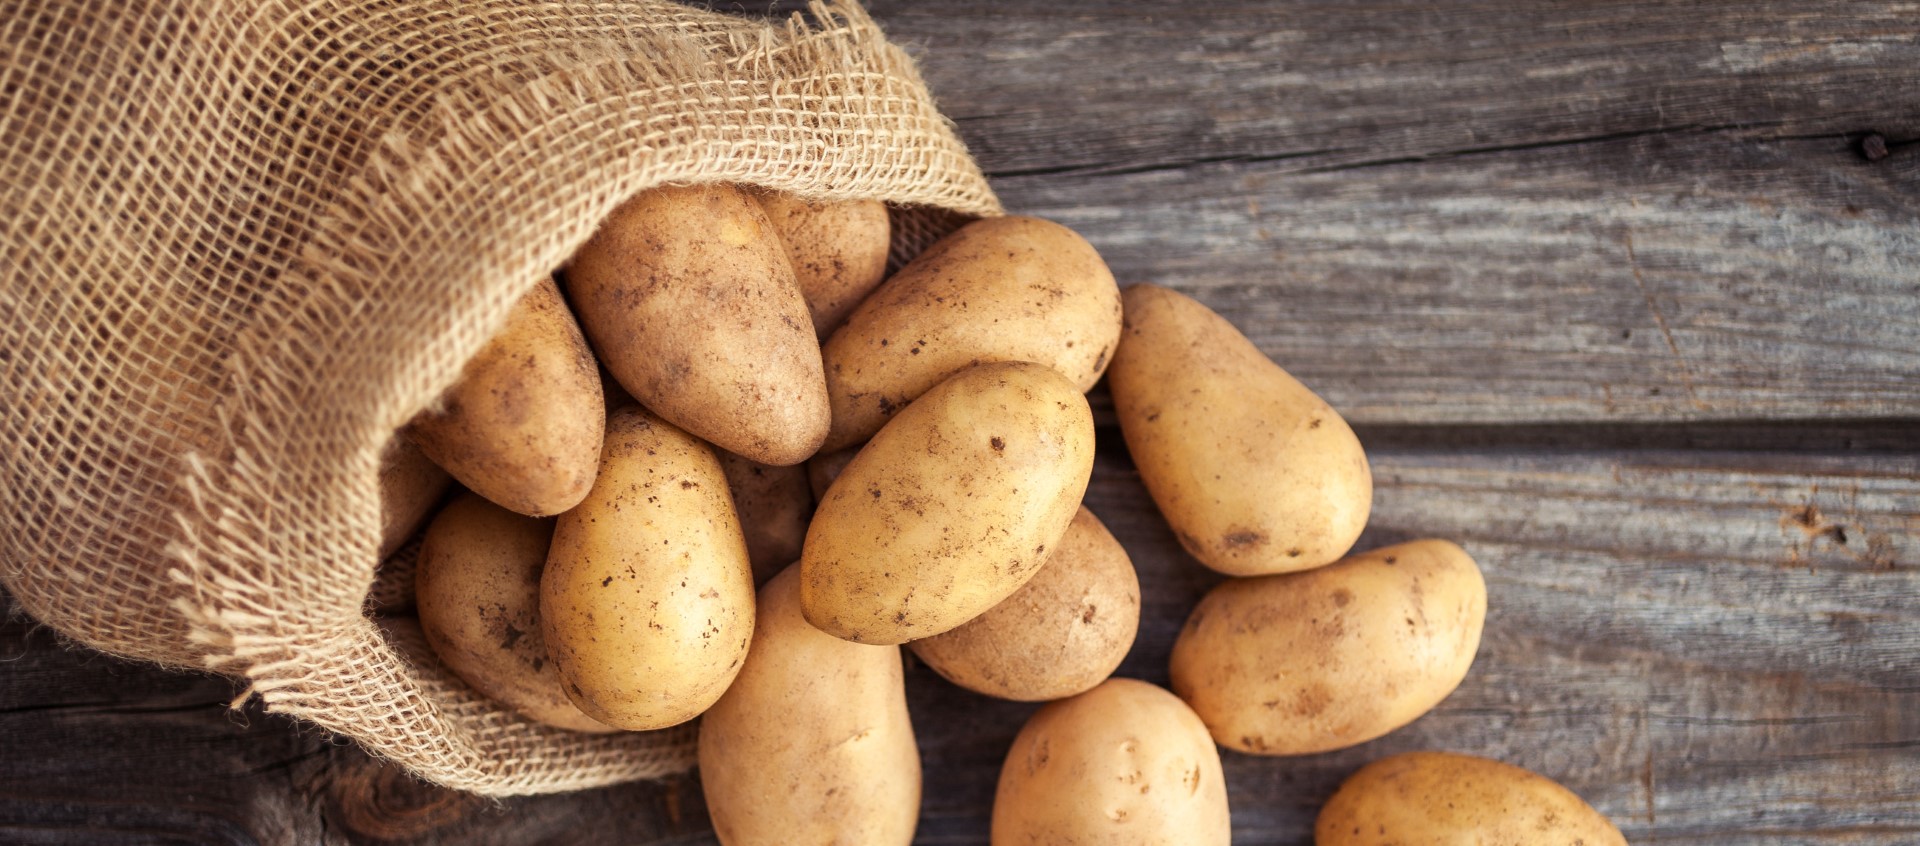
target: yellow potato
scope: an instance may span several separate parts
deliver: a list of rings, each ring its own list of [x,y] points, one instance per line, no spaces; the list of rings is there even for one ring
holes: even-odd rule
[[[945,678],[975,692],[1018,701],[1044,701],[1075,695],[1098,685],[1117,669],[1134,642],[1140,615],[1139,581],[1126,551],[1092,512],[1082,506],[1038,573],[1014,594],[978,617],[950,631],[908,644],[916,655]]]
[[[806,304],[779,239],[759,205],[740,189],[724,185],[659,188],[641,193],[614,211],[565,269],[568,289],[585,329],[606,368],[642,405],[675,425],[723,449],[764,464],[784,466],[799,463],[818,450],[830,420],[819,347]]]
[[[452,484],[449,474],[425,455],[404,433],[396,433],[383,452],[379,476],[382,511],[382,532],[377,556],[383,561],[411,539]]]
[[[1476,654],[1486,610],[1486,585],[1474,561],[1456,545],[1442,540],[1421,540],[1358,554],[1330,566],[1308,572],[1229,580],[1212,589],[1195,608],[1175,644],[1171,659],[1171,687],[1198,712],[1220,744],[1242,752],[1266,755],[1303,755],[1338,749],[1371,740],[1403,726],[1432,709],[1462,682]]]
[[[826,635],[807,623],[800,610],[798,567],[789,567],[774,577],[760,592],[754,638],[745,666],[724,696],[702,717],[698,745],[701,782],[717,837],[728,846],[803,844],[909,844],[916,826],[921,792],[920,764],[906,702],[901,657],[897,647],[856,644]]]
[[[817,454],[807,462],[807,475],[810,489],[816,502],[824,498],[832,483],[859,452],[859,445],[838,451]]]
[[[570,698],[588,715],[611,726],[635,730],[665,728],[694,718],[718,699],[739,670],[753,632],[754,596],[748,556],[719,462],[704,443],[642,409],[628,406],[610,415],[598,481],[585,501],[558,519],[541,586],[540,612],[547,644]]]
[[[410,433],[423,452],[471,490],[508,509],[531,516],[554,515],[576,505],[592,486],[600,450],[606,411],[595,362],[580,329],[552,280],[543,280],[516,305],[503,329],[464,367],[459,381],[442,397],[440,406],[422,413],[410,425]]]
[[[761,584],[799,558],[812,511],[813,499],[805,466],[775,467],[756,463],[724,451],[717,451],[718,455],[745,539],[756,584]]]
[[[1219,754],[1198,718],[1178,698],[1151,684],[1129,679],[1110,679],[1090,691],[1040,708],[1017,735],[1002,768],[992,813],[991,842],[996,846],[1225,846],[1231,839],[1228,799]]]
[[[1112,274],[1090,244],[1064,226],[1030,217],[1004,217],[973,222],[938,242],[876,289],[829,339],[823,349],[833,426],[821,449],[835,451],[864,441],[915,398],[961,369],[987,362],[1033,361],[1055,368],[1083,392],[1096,384],[1114,350],[1120,328],[1120,299]]]
[[[1188,552],[1215,571],[1241,576],[1299,571],[1325,565],[1345,555],[1364,528],[1372,502],[1371,474],[1361,445],[1344,420],[1320,398],[1272,362],[1226,320],[1185,295],[1153,285],[1133,285],[1124,292],[1126,324],[1108,379],[1125,441],[1150,494]]]
[[[555,666],[548,655],[539,619],[539,584],[553,530],[553,521],[516,514],[471,493],[462,493],[434,518],[422,543],[415,575],[416,608],[425,639],[444,664],[474,689],[517,710],[534,720],[568,729],[605,732],[612,729],[586,716],[568,699]]]
[[[1095,439],[1090,408],[1078,388],[1047,366],[1030,363],[1000,363],[968,369],[927,392],[883,429],[847,466],[818,507],[802,552],[802,602],[808,620],[831,635],[864,643],[895,644],[943,633],[981,614],[1022,587],[1065,533],[1090,478]]]
[[[876,200],[810,202],[787,192],[759,191],[753,193],[781,238],[810,311],[817,338],[824,340],[885,277],[892,236],[887,206]]]
[[[1411,846],[1463,844],[1539,844],[1543,846],[1624,846],[1628,842],[1611,822],[1563,785],[1519,767],[1479,757],[1439,752],[1411,752],[1383,759],[1363,767],[1346,781],[1322,809],[1315,824],[1316,846]]]

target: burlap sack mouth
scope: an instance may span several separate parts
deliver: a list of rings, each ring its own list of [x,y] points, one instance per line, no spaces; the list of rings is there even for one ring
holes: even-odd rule
[[[877,197],[897,206],[896,255],[909,255],[964,216],[999,214],[999,205],[907,59],[854,4],[828,3],[774,27],[657,1],[548,3],[459,0],[168,1],[56,0],[13,12],[0,43],[0,89],[11,99],[0,150],[0,450],[0,579],[26,611],[79,643],[171,666],[209,668],[240,678],[269,708],[331,729],[437,783],[494,796],[561,791],[667,774],[692,763],[691,731],[589,736],[540,726],[476,695],[433,662],[405,620],[381,626],[362,609],[377,566],[379,453],[394,431],[449,386],[521,294],[560,265],[620,200],[659,183],[742,182],[827,198]]]

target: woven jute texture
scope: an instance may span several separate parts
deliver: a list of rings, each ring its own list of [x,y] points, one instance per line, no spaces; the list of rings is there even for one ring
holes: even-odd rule
[[[829,4],[773,24],[639,0],[0,0],[0,576],[22,609],[75,641],[116,654],[233,675],[269,708],[339,732],[436,783],[495,796],[561,791],[672,773],[692,761],[690,730],[593,737],[542,727],[478,697],[436,665],[406,621],[377,622],[364,608],[377,566],[377,459],[393,432],[449,386],[524,291],[559,267],[612,207],[658,183],[745,182],[822,198],[881,198],[899,207],[898,259],[967,216],[998,214],[998,203],[906,57],[855,5]]]

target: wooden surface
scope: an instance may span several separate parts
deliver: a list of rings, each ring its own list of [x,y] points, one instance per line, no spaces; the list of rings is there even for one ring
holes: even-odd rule
[[[1920,842],[1920,143],[1920,10],[1910,3],[1558,4],[1152,3],[883,0],[873,12],[906,45],[1012,210],[1056,218],[1087,233],[1123,280],[1171,284],[1213,305],[1354,420],[1375,464],[1377,504],[1363,547],[1423,536],[1458,539],[1482,562],[1491,592],[1485,640],[1467,682],[1434,712],[1401,732],[1351,750],[1293,760],[1225,755],[1238,843],[1306,843],[1316,808],[1353,768],[1396,751],[1435,747],[1494,756],[1558,778],[1615,819],[1635,844],[1848,844]],[[313,730],[249,709],[227,711],[234,685],[74,652],[18,618],[0,627],[0,843],[712,843],[695,777],[498,804],[424,786]],[[1031,707],[973,697],[914,667],[908,689],[927,773],[921,843],[982,843],[1000,757]],[[1105,415],[1090,504],[1132,551],[1143,581],[1143,627],[1121,673],[1164,683],[1172,637],[1195,599],[1216,580],[1171,542]],[[1877,162],[1860,152],[1870,131],[1891,147]]]

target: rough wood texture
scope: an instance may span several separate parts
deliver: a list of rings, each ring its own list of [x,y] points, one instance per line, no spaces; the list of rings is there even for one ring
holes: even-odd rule
[[[1362,547],[1429,535],[1459,539],[1484,565],[1491,595],[1486,638],[1468,681],[1435,712],[1403,731],[1353,750],[1289,760],[1225,756],[1238,843],[1305,843],[1316,808],[1348,772],[1390,752],[1430,747],[1490,755],[1558,777],[1618,822],[1632,841],[1692,844],[1888,844],[1920,841],[1920,384],[1920,14],[1908,3],[1767,2],[1730,5],[1228,2],[1175,6],[1119,0],[1017,4],[972,0],[881,0],[874,13],[921,56],[925,74],[1013,209],[1054,217],[1085,232],[1125,280],[1173,284],[1213,305],[1354,420],[1376,463],[1376,516]],[[696,778],[494,804],[421,785],[353,749],[275,717],[223,710],[234,685],[71,652],[16,620],[0,631],[0,841],[38,843],[712,843]],[[913,667],[908,689],[928,776],[920,842],[982,844],[1000,757],[1032,706],[984,700]],[[1122,673],[1164,683],[1173,634],[1214,576],[1181,554],[1138,483],[1106,413],[1090,505],[1130,549],[1142,575],[1144,623]],[[1858,144],[1867,130],[1883,134],[1888,155],[1870,162]]]

